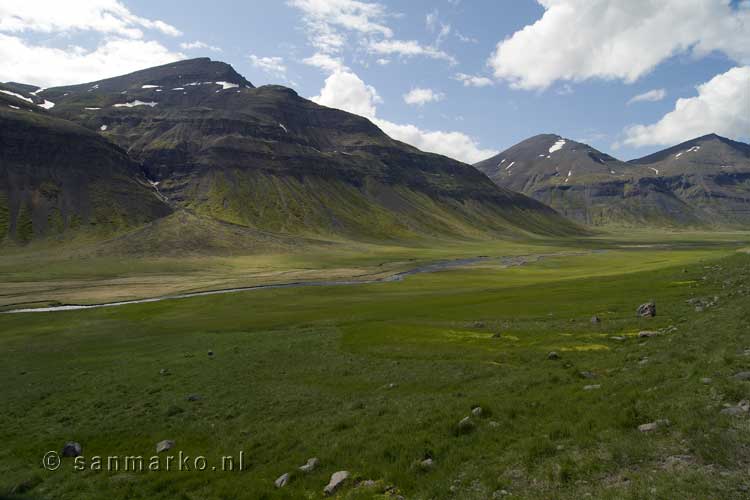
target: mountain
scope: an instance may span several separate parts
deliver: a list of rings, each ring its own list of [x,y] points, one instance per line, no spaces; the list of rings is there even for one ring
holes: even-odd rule
[[[105,235],[135,227],[169,214],[172,210],[159,196],[147,181],[138,164],[132,161],[123,150],[115,146],[98,134],[78,125],[50,115],[45,100],[29,94],[32,90],[23,85],[0,85],[0,242],[11,244],[25,243],[35,238],[58,237],[80,230],[97,235]]]
[[[708,223],[725,223],[735,225],[750,225],[750,145],[721,137],[715,134],[711,134],[682,143],[678,145],[636,160],[632,160],[631,164],[648,168],[653,176],[668,185],[675,195],[702,213],[701,217]]]
[[[376,240],[421,237],[485,238],[525,233],[574,234],[582,230],[544,205],[525,196],[497,186],[471,166],[438,155],[426,153],[392,139],[365,118],[315,104],[285,87],[270,85],[256,88],[227,64],[200,58],[170,64],[96,82],[46,89],[14,84],[10,87],[36,103],[43,103],[60,122],[76,123],[92,137],[100,135],[99,143],[120,154],[124,164],[130,159],[144,174],[144,189],[151,195],[146,179],[174,210],[190,212],[191,217],[173,217],[168,220],[187,221],[194,215],[263,232],[307,238]]]
[[[671,226],[700,225],[702,221],[700,212],[672,191],[670,184],[653,176],[653,170],[644,165],[623,162],[588,145],[550,134],[545,134],[532,137],[475,166],[500,186],[524,193],[552,207],[570,219],[589,225],[644,225]]]

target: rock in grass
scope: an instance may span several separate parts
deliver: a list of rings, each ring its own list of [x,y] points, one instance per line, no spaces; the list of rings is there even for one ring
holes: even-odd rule
[[[712,383],[712,378],[706,377],[704,377],[700,379],[700,382],[707,385]]]
[[[82,452],[82,446],[77,442],[70,441],[65,444],[62,450],[61,456],[66,457],[76,457],[81,456]]]
[[[601,387],[602,386],[597,384],[595,385],[585,385],[583,389],[587,391],[596,390],[600,389]]]
[[[483,409],[479,406],[475,407],[471,410],[471,414],[475,417],[479,418],[481,417],[483,413]]]
[[[189,402],[194,402],[202,400],[202,398],[200,395],[196,394],[191,394],[186,397],[186,400]]]
[[[350,473],[347,471],[340,471],[333,473],[328,484],[324,489],[324,494],[329,495],[333,494],[350,476]]]
[[[638,428],[639,431],[644,433],[656,431],[657,429],[668,426],[670,425],[670,421],[666,419],[661,419],[656,421],[644,424],[639,425]]]
[[[640,305],[637,309],[637,315],[641,317],[656,317],[656,304],[652,301]]]
[[[175,446],[175,441],[171,440],[162,440],[156,444],[156,454],[161,453],[167,451],[171,449]]]
[[[420,469],[424,471],[429,471],[433,469],[434,467],[434,462],[432,458],[427,458],[423,460],[422,460],[419,465]]]
[[[579,371],[579,376],[586,379],[592,379],[596,377],[596,376],[593,372],[587,371],[581,371],[580,373]]]
[[[721,414],[731,416],[740,416],[747,415],[748,411],[738,406],[733,406],[722,409],[720,412]]]
[[[159,370],[159,374],[162,376],[166,376],[170,375],[169,369],[163,368]]]
[[[274,483],[277,488],[281,488],[287,485],[289,481],[290,477],[289,473],[285,473],[276,479]]]
[[[750,380],[750,371],[742,371],[744,372],[739,372],[734,375],[733,378],[737,380],[746,381]]]
[[[308,459],[306,463],[303,465],[299,467],[299,470],[305,473],[307,473],[311,472],[316,469],[319,464],[320,463],[318,458],[317,457],[313,457],[313,458]]]
[[[208,350],[207,354],[210,358],[211,357],[214,355],[214,352],[211,350]]]
[[[548,353],[547,358],[549,360],[559,360],[560,358],[559,354],[556,352],[553,351]]]
[[[638,333],[638,338],[649,338],[654,337],[658,335],[658,332],[652,331],[642,331]]]
[[[591,317],[590,322],[593,324],[598,324],[602,321],[601,320],[598,316],[595,315]]]
[[[460,420],[457,426],[457,431],[458,429],[459,434],[465,434],[470,432],[474,430],[476,424],[472,421],[471,417],[467,416]]]

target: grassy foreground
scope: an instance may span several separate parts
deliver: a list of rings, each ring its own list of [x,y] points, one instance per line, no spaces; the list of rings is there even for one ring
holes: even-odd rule
[[[518,248],[509,254],[571,252],[518,267],[504,267],[497,259],[465,268],[409,277],[404,282],[259,291],[95,310],[36,314],[0,315],[0,399],[0,498],[221,498],[319,498],[332,472],[348,469],[353,478],[336,493],[342,498],[368,498],[400,494],[407,498],[585,498],[747,498],[750,481],[750,418],[720,414],[723,407],[750,398],[750,383],[732,377],[750,369],[750,259],[731,239],[702,242],[698,236],[681,241],[582,241]],[[172,438],[177,446],[165,454],[205,455],[208,471],[74,471],[72,459],[64,459],[58,471],[44,471],[41,456],[71,440],[81,442],[87,462],[94,456],[153,456],[156,442]],[[370,269],[385,258],[377,254],[316,265]],[[212,471],[225,455],[237,456],[244,451],[244,471]],[[649,299],[656,300],[659,315],[652,319],[637,319],[634,308]],[[484,409],[473,430],[460,433],[457,424],[477,405]],[[320,458],[320,468],[305,475],[296,469],[312,456]],[[671,421],[652,433],[639,432],[637,426],[662,419]],[[288,485],[278,490],[273,481],[287,471],[292,477]],[[673,332],[638,339],[637,333],[672,328]],[[393,249],[389,262],[418,255]],[[355,487],[363,479],[376,480],[373,488]],[[687,299],[705,299],[702,313]],[[426,471],[418,463],[432,457],[434,466]],[[423,259],[449,254],[422,252]],[[546,359],[555,350],[560,360]]]

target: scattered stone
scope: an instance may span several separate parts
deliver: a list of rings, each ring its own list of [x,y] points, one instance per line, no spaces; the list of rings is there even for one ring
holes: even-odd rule
[[[549,360],[559,360],[560,358],[559,354],[556,352],[553,351],[548,353],[547,358]]]
[[[589,371],[581,371],[580,373],[579,371],[579,376],[586,379],[592,379],[596,377],[597,376],[593,373]]]
[[[492,338],[497,339],[502,338],[502,333],[500,332],[495,332],[492,336]]]
[[[637,315],[641,317],[656,317],[656,304],[653,302],[649,302],[640,305],[637,309]]]
[[[494,421],[490,421],[489,424],[490,427],[495,428],[499,427],[501,425],[498,422]]]
[[[313,458],[308,459],[306,463],[303,465],[299,467],[299,470],[305,473],[307,473],[311,472],[316,469],[320,462],[318,458],[317,457],[313,457]]]
[[[350,473],[347,471],[340,471],[333,473],[328,484],[324,489],[324,495],[331,495],[350,477]]]
[[[420,469],[424,471],[429,471],[433,469],[434,467],[434,462],[432,458],[429,458],[422,460],[419,465]]]
[[[695,311],[696,313],[700,313],[704,312],[704,307],[702,305],[699,305],[695,306]]]
[[[590,322],[593,324],[598,324],[602,321],[601,320],[598,316],[595,315],[591,317]]]
[[[77,442],[70,441],[65,444],[62,450],[61,456],[65,457],[77,457],[82,455],[82,446]]]
[[[281,488],[287,485],[290,479],[290,477],[289,473],[285,473],[276,479],[274,483],[277,488]]]
[[[458,432],[463,434],[468,433],[474,430],[475,424],[468,415],[462,419],[458,424],[457,429],[458,427]]]
[[[725,415],[736,416],[744,415],[750,412],[750,401],[746,400],[742,400],[735,406],[731,406],[723,409],[720,413]]]
[[[202,398],[200,395],[196,394],[191,394],[186,397],[186,400],[189,402],[194,402],[202,400]]]
[[[215,353],[211,350],[209,350],[207,354],[208,354],[209,357],[212,357],[214,354]]]
[[[638,338],[650,338],[659,335],[659,333],[655,331],[642,331],[638,333]]]
[[[666,419],[661,419],[656,421],[644,424],[638,425],[638,430],[645,433],[654,431],[662,427],[668,426],[670,425],[670,421]]]
[[[583,389],[587,391],[593,390],[597,390],[601,388],[601,385],[597,384],[595,385],[585,385]]]
[[[733,378],[737,380],[746,381],[750,380],[750,371],[742,371],[744,372],[739,372],[734,375]]]
[[[158,442],[156,445],[156,452],[157,454],[172,449],[175,445],[175,441],[171,440],[165,440]]]
[[[159,370],[159,374],[162,376],[166,376],[170,375],[170,371],[168,370],[169,369],[163,368]]]
[[[648,363],[649,362],[649,358],[648,357],[644,357],[640,359],[639,362],[640,365],[644,365]]]
[[[712,378],[706,377],[704,377],[700,379],[700,382],[707,385],[712,383]]]
[[[388,389],[394,389],[398,387],[399,386],[395,383],[390,383],[385,387]]]
[[[479,418],[482,416],[483,412],[482,408],[480,406],[476,406],[478,407],[474,407],[471,411],[471,414],[475,417]]]
[[[625,341],[626,339],[626,337],[622,336],[611,336],[610,339],[618,341]]]
[[[481,321],[476,321],[473,323],[473,327],[476,328],[483,328],[485,327],[485,323]]]

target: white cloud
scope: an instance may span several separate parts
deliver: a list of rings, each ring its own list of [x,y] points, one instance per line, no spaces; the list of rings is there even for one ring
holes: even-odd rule
[[[403,95],[403,99],[406,104],[413,105],[422,106],[427,103],[440,101],[444,99],[444,94],[435,91],[429,88],[414,88],[407,93]]]
[[[435,59],[445,60],[452,64],[457,64],[455,58],[441,50],[430,46],[424,46],[414,40],[381,40],[383,41],[374,42],[369,45],[369,50],[374,53],[384,55],[389,55],[396,54],[404,57],[423,56]]]
[[[0,34],[0,59],[3,63],[0,67],[0,81],[15,81],[48,87],[93,81],[116,76],[145,68],[164,64],[186,58],[183,54],[172,52],[157,42],[151,41],[124,39],[108,41],[91,50],[78,47],[70,47],[62,49],[29,44],[17,37]]]
[[[654,89],[637,95],[631,98],[628,102],[628,104],[639,102],[654,102],[662,100],[666,97],[666,90],[662,88],[663,89]]]
[[[479,87],[483,87],[490,86],[494,84],[493,80],[487,77],[475,75],[471,75],[463,73],[458,73],[452,78],[463,83],[464,86]]]
[[[184,42],[180,43],[180,48],[184,50],[200,50],[204,49],[209,50],[215,52],[222,52],[222,48],[208,44],[197,40],[192,42]]]
[[[289,5],[302,11],[304,21],[310,35],[311,42],[320,52],[333,53],[340,51],[346,44],[346,35],[341,33],[340,29],[357,32],[361,35],[371,35],[375,34],[390,38],[394,32],[382,22],[387,13],[385,8],[382,4],[351,0],[288,0]]]
[[[378,64],[382,66],[386,66],[386,65],[390,64],[390,60],[386,58],[380,58],[376,60],[377,64]]]
[[[408,143],[420,149],[448,156],[469,163],[475,163],[492,156],[498,152],[492,150],[482,149],[475,140],[463,133],[425,130],[410,124],[398,124],[376,117],[377,105],[382,101],[373,87],[365,84],[358,76],[349,71],[339,71],[329,76],[326,80],[324,86],[319,95],[311,99],[322,105],[345,110],[368,118],[392,138]]]
[[[311,98],[314,102],[326,106],[340,109],[369,118],[374,118],[376,113],[376,104],[383,102],[375,88],[366,84],[355,74],[349,71],[336,71],[326,79],[320,94]]]
[[[3,0],[0,4],[0,31],[9,33],[32,32],[52,33],[59,32],[71,33],[77,31],[90,31],[130,38],[143,38],[142,29],[155,30],[171,36],[178,36],[182,33],[176,28],[160,20],[152,20],[134,15],[120,1],[111,0],[62,1],[58,0]]]
[[[750,134],[750,66],[734,67],[725,73],[718,75],[697,87],[698,95],[694,97],[677,99],[674,110],[666,114],[656,123],[649,125],[637,125],[626,128],[624,144],[633,146],[660,145],[670,145],[711,133],[736,138],[748,138]]]
[[[414,125],[408,124],[399,124],[376,118],[372,121],[377,125],[387,134],[393,138],[412,145],[422,150],[440,154],[471,164],[490,158],[498,153],[496,150],[482,149],[475,140],[462,132],[452,131],[434,131],[424,130]]]
[[[285,79],[287,70],[282,57],[260,57],[252,53],[249,57],[253,66],[260,69],[265,72]]]
[[[341,59],[330,56],[330,55],[318,52],[314,54],[314,55],[303,60],[303,63],[312,66],[317,67],[327,72],[332,73],[338,71],[343,71],[347,69],[341,60]]]
[[[698,57],[713,51],[721,51],[731,58],[744,64],[750,61],[750,3],[743,1],[733,6],[729,0],[630,0],[626,1],[598,0],[538,0],[545,10],[542,18],[498,43],[489,61],[496,77],[508,80],[515,88],[532,89],[544,89],[557,80],[579,81],[591,78],[616,79],[633,82],[664,60],[678,53],[691,53]]]

